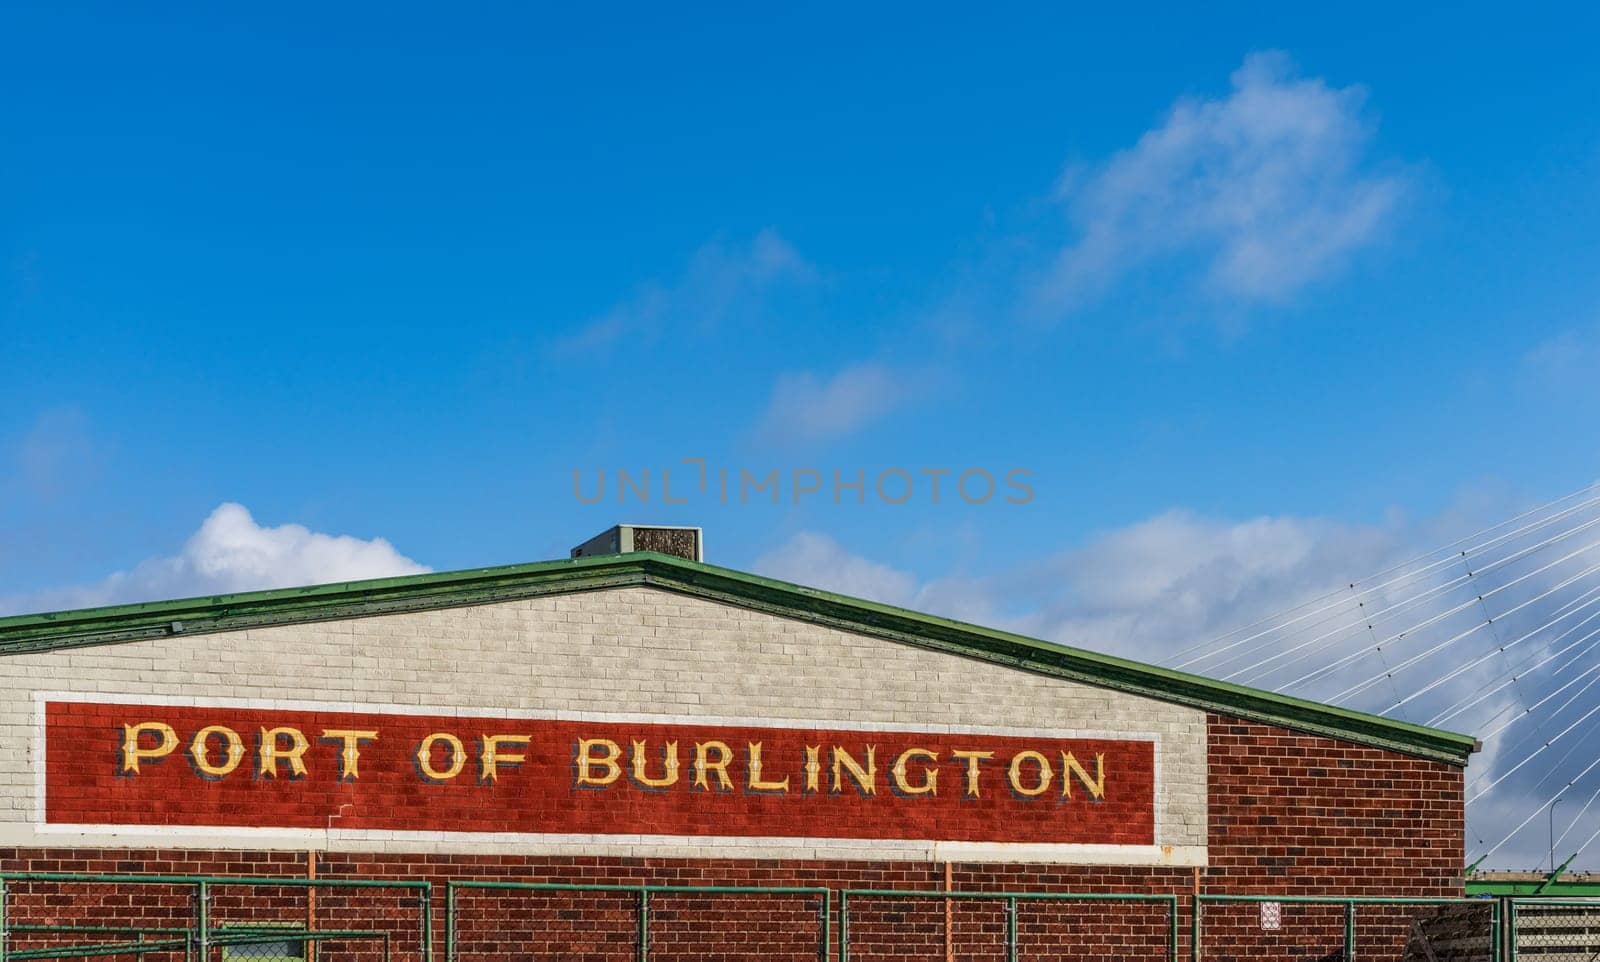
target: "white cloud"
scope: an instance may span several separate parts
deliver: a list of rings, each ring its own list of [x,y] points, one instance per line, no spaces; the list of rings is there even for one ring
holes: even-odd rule
[[[1180,99],[1163,122],[1100,167],[1064,177],[1060,195],[1080,236],[1060,254],[1039,293],[1050,310],[1069,310],[1100,293],[1133,269],[1156,261],[1199,259],[1206,285],[1216,293],[1248,301],[1278,301],[1335,270],[1351,252],[1373,241],[1392,217],[1407,187],[1401,175],[1368,171],[1363,162],[1371,132],[1362,114],[1364,92],[1357,87],[1331,88],[1323,79],[1297,79],[1283,54],[1251,54],[1232,76],[1232,92],[1219,99]]]
[[[924,393],[928,378],[874,363],[862,363],[846,367],[827,377],[810,372],[792,372],[779,376],[758,432],[761,436],[775,442],[807,442],[827,440],[852,433],[896,411]]]
[[[731,244],[718,240],[704,245],[692,255],[682,277],[674,283],[651,282],[630,299],[620,303],[551,345],[555,354],[563,356],[603,353],[626,340],[653,341],[665,332],[708,332],[731,320],[754,317],[763,313],[762,298],[780,285],[808,282],[815,277],[815,269],[776,231],[765,228],[745,244]]]
[[[1353,572],[1376,570],[1401,551],[1399,532],[1308,518],[1270,517],[1231,521],[1172,511],[1102,535],[1082,547],[1058,554],[1024,579],[1027,586],[1014,590],[1033,591],[1041,603],[1018,625],[1055,639],[1152,660],[1234,626],[1241,618],[1252,619],[1332,589]]]
[[[783,545],[758,559],[754,566],[756,571],[774,578],[888,604],[904,606],[915,600],[917,585],[915,577],[909,573],[852,554],[831,537],[815,532],[799,532]]]
[[[1446,723],[1447,728],[1484,734],[1600,661],[1600,596],[1581,593],[1599,583],[1600,527],[1573,529],[1578,523],[1600,525],[1600,507],[1590,505],[1556,526],[1529,531],[1466,564],[1454,549],[1439,554],[1437,567],[1381,590],[1367,578],[1515,513],[1514,503],[1479,493],[1432,519],[1410,520],[1398,515],[1370,525],[1291,516],[1230,520],[1171,510],[987,577],[925,576],[858,554],[824,534],[804,531],[758,561],[758,570],[773,576],[1153,663],[1177,664],[1187,648],[1319,598],[1298,634],[1284,628],[1190,668],[1218,678],[1273,657],[1277,660],[1238,679],[1273,689],[1327,667],[1326,673],[1289,689],[1290,693],[1327,701],[1369,679],[1374,683],[1338,703],[1420,722],[1481,694],[1483,699]],[[1600,719],[1587,723],[1469,809],[1469,848],[1498,841],[1581,770],[1594,753],[1583,750],[1600,732]],[[1557,713],[1555,701],[1516,722],[1474,758],[1467,781],[1485,785],[1594,705],[1591,696]],[[1586,812],[1561,858],[1600,825],[1599,769],[1573,788],[1556,831],[1593,795],[1597,803]],[[1528,867],[1546,857],[1542,817],[1494,855],[1495,866]],[[1569,529],[1567,538],[1503,566],[1487,564]],[[1406,667],[1407,659],[1437,646],[1438,655]],[[1535,670],[1531,666],[1563,649],[1570,652]],[[1552,594],[1543,594],[1571,577],[1581,580]],[[1358,599],[1349,586],[1354,580],[1368,593]],[[1389,711],[1396,701],[1414,696],[1400,711]],[[1581,864],[1600,864],[1593,852]]]
[[[47,590],[24,598],[0,599],[0,608],[15,611],[54,610],[356,580],[426,572],[430,569],[399,553],[387,540],[318,533],[294,523],[269,528],[258,524],[243,505],[225,502],[210,514],[177,555],[148,559],[129,571],[118,572],[93,585]]]
[[[1524,355],[1520,365],[1520,372],[1525,382],[1539,390],[1561,392],[1571,391],[1589,393],[1595,389],[1597,383],[1594,373],[1600,369],[1600,327],[1591,326],[1571,329],[1544,340]]]
[[[96,470],[97,450],[90,436],[88,420],[78,407],[66,407],[43,411],[18,444],[15,457],[17,476],[29,494],[41,501],[52,501]]]
[[[922,581],[909,572],[856,555],[824,533],[804,531],[757,561],[757,571],[807,585],[917,608],[1149,662],[1165,661],[1184,647],[1340,586],[1354,572],[1377,570],[1411,548],[1401,530],[1289,517],[1229,521],[1173,511],[1100,535],[1081,546],[987,577],[944,576]]]

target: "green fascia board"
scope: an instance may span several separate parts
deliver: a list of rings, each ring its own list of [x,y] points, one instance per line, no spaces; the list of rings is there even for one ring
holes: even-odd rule
[[[1119,658],[652,552],[638,552],[545,562],[0,618],[0,655],[472,605],[624,586],[648,586],[1097,686],[1313,734],[1464,766],[1478,744],[1471,736],[1385,718]]]
[[[1547,882],[1538,879],[1527,881],[1497,881],[1493,880],[1475,881],[1469,879],[1465,884],[1465,894],[1470,897],[1555,898],[1600,898],[1600,879]]]

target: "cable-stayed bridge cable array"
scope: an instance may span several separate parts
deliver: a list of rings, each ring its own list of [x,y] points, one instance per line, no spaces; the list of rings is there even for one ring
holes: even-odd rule
[[[1469,770],[1466,798],[1473,837],[1484,839],[1468,859],[1500,853],[1567,791],[1586,802],[1567,820],[1560,837],[1589,835],[1580,852],[1600,837],[1600,761],[1583,749],[1600,731],[1600,564],[1600,488],[1600,481],[1465,535],[1435,550],[1409,556],[1364,579],[1326,584],[1293,607],[1176,654],[1172,666],[1292,695],[1475,733],[1485,746]],[[1533,845],[1531,834],[1509,851],[1537,854],[1542,863],[1546,844]]]

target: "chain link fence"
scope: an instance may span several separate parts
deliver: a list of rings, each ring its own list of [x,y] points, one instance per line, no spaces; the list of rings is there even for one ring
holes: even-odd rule
[[[1293,959],[1309,962],[1350,962],[1355,959],[1440,962],[1499,962],[1500,912],[1496,901],[1479,899],[1371,898],[1328,898],[1295,896],[1198,895],[1194,900],[1192,955],[1194,962],[1246,962]]]
[[[714,886],[641,886],[462,881],[449,883],[446,898],[446,962],[540,962],[544,960],[578,960],[582,962],[704,962],[828,962],[831,895],[825,888]]]
[[[934,962],[1070,962],[1074,960],[1164,960],[1176,958],[1178,934],[1178,897],[1166,895],[978,892],[924,890],[848,890],[841,893],[840,962],[876,962],[913,959]]]
[[[1430,898],[1128,894],[846,889],[839,892],[836,920],[830,889],[807,887],[597,885],[477,881],[449,881],[442,905],[444,962],[830,962],[1067,962],[1092,959],[1251,962],[1255,960],[1455,962],[1600,962],[1600,900],[1544,897]],[[28,873],[0,875],[0,962],[113,959],[129,962],[434,962],[432,885],[424,881]]]
[[[1508,899],[1507,904],[1513,938],[1509,939],[1508,962],[1600,962],[1600,900],[1566,899],[1540,897],[1528,899]]]
[[[32,873],[0,875],[0,962],[64,959],[127,959],[136,962],[432,962],[428,883],[373,880],[232,878],[225,877]]]

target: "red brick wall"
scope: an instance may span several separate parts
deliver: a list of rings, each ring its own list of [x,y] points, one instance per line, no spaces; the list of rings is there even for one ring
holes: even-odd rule
[[[1258,894],[1456,896],[1461,894],[1463,771],[1449,766],[1213,715],[1209,725],[1209,867],[1198,872],[1184,868],[1092,868],[1045,865],[964,864],[950,870],[954,889],[1179,894],[1181,943],[1187,951],[1192,892],[1197,882],[1206,893]],[[795,886],[934,889],[944,886],[944,866],[909,862],[645,859],[460,855],[322,854],[317,859],[318,876],[432,880],[438,888],[432,911],[436,946],[442,953],[443,883],[450,879],[627,884]],[[633,959],[635,915],[618,896],[474,892],[462,897],[458,922],[465,962],[577,957],[602,962]],[[710,899],[670,896],[653,905],[652,939],[657,959],[704,957],[708,945],[724,946],[726,958],[815,959],[815,902],[797,897]],[[1017,923],[1022,950],[1052,958],[1164,958],[1167,933],[1161,907],[1080,902],[1061,905],[1025,904]],[[0,870],[305,876],[308,857],[302,853],[171,850],[0,850]],[[112,885],[18,886],[10,894],[12,924],[135,920],[144,925],[186,924],[192,905],[181,888],[134,889]],[[1211,907],[1206,913],[1206,958],[1320,957],[1340,945],[1343,915],[1333,909],[1286,906],[1284,931],[1262,933],[1255,905]],[[944,901],[861,902],[853,908],[852,954],[865,962],[879,955],[943,957]],[[405,893],[317,892],[317,927],[379,928],[395,933],[394,962],[415,962],[416,907]],[[278,888],[253,892],[223,888],[212,903],[215,924],[270,921],[302,924],[309,906],[304,892]],[[951,909],[959,958],[1004,958],[1005,918],[999,903],[971,903]],[[1362,916],[1364,945],[1403,941],[1410,913],[1373,909]],[[377,945],[325,946],[322,962],[378,962]],[[147,962],[177,962],[153,954]]]
[[[1463,770],[1457,767],[1213,715],[1209,725],[1209,867],[1206,873],[1206,890],[1244,894],[1321,894],[1440,897],[1461,895],[1464,858]]]
[[[1456,767],[1214,715],[1208,725],[1208,867],[1203,878],[1206,893],[1325,896],[1458,897],[1463,894],[1464,837],[1463,770]],[[1344,939],[1345,913],[1343,907],[1284,904],[1280,930],[1262,932],[1259,904],[1210,904],[1204,912],[1207,959],[1336,958]],[[1389,906],[1356,907],[1357,946],[1367,955],[1400,958],[1414,916],[1426,910]]]

